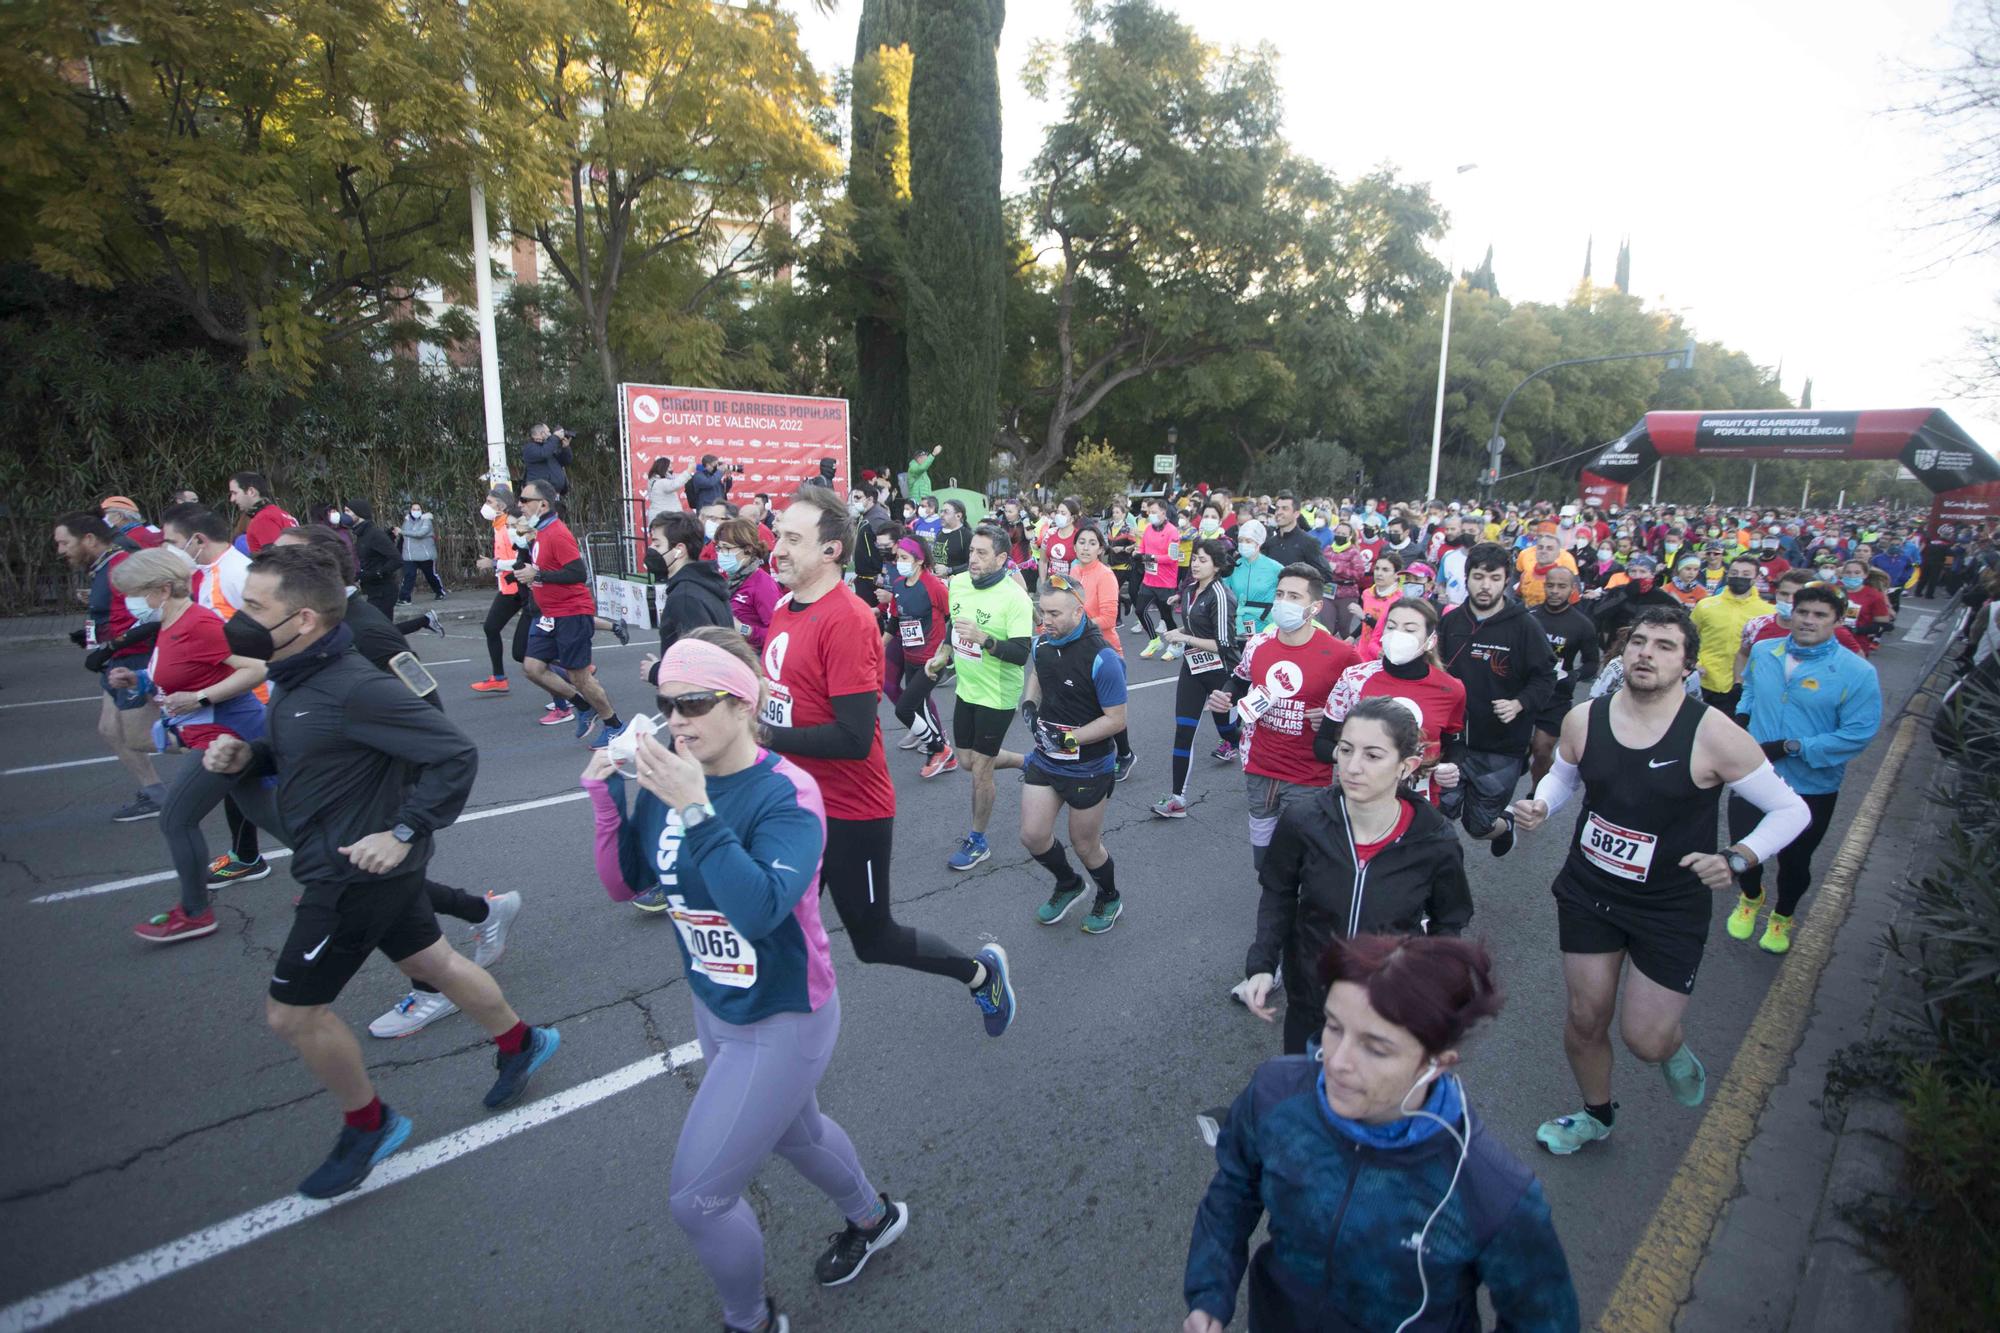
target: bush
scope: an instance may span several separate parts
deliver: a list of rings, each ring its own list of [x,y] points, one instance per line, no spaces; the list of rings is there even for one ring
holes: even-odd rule
[[[1071,457],[1057,494],[1078,496],[1088,512],[1099,512],[1107,509],[1112,500],[1126,495],[1130,482],[1131,465],[1104,440],[1092,441],[1084,440]]]
[[[1251,494],[1273,494],[1287,488],[1302,500],[1314,497],[1330,497],[1337,502],[1344,496],[1355,494],[1361,464],[1345,446],[1327,440],[1311,440],[1288,445],[1259,460],[1250,473],[1247,491]]]

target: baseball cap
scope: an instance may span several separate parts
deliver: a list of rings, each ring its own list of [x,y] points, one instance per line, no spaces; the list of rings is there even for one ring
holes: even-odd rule
[[[106,512],[119,511],[135,513],[140,513],[138,505],[128,497],[120,495],[112,495],[103,499],[100,504],[100,512]]]
[[[1658,561],[1649,554],[1640,553],[1632,556],[1627,562],[1627,570],[1632,571],[1645,570],[1649,571],[1658,570]]]

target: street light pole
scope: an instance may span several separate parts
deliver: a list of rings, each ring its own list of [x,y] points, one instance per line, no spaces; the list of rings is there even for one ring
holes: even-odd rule
[[[486,202],[479,164],[475,161],[469,183],[475,298],[479,341],[489,482],[503,482],[509,480],[502,396],[499,372]],[[468,50],[468,64],[463,83],[472,103],[470,111],[476,117],[478,108],[476,83],[471,69]],[[469,30],[471,21],[468,3],[465,8],[464,20]],[[476,146],[480,137],[475,127],[470,138]]]
[[[1500,451],[1504,446],[1502,431],[1505,413],[1516,395],[1531,382],[1557,369],[1571,366],[1660,357],[1668,360],[1667,369],[1692,369],[1695,344],[1691,336],[1684,347],[1662,351],[1606,355],[1562,360],[1545,366],[1529,374],[1514,387],[1505,398],[1495,419],[1488,445],[1492,463],[1486,486],[1489,499],[1498,481],[1498,460]]]
[[[1442,325],[1433,432],[1426,495],[1427,502],[1437,498],[1441,450],[1442,420],[1453,302],[1457,278],[1455,246],[1448,269]],[[1463,175],[1477,168],[1477,163],[1459,165],[1456,174]]]

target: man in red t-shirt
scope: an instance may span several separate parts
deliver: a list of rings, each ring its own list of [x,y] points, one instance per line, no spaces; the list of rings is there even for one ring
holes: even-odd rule
[[[933,936],[895,922],[891,912],[890,871],[895,795],[886,764],[877,713],[884,668],[883,640],[872,611],[841,579],[856,531],[835,493],[824,486],[801,487],[778,520],[771,564],[774,576],[787,593],[772,610],[762,655],[768,694],[762,713],[770,749],[786,755],[817,782],[825,805],[826,826],[821,875],[858,959],[952,977],[970,989],[990,1035],[999,1036],[1010,1025],[1015,1007],[1004,949],[995,943],[970,957]]]
[[[522,514],[536,521],[532,559],[518,559],[513,571],[519,584],[532,588],[538,613],[528,632],[523,666],[528,677],[574,715],[576,738],[585,740],[598,720],[605,726],[591,748],[601,748],[623,725],[591,665],[592,640],[596,629],[596,608],[585,559],[569,527],[554,514],[555,492],[552,482],[525,481],[518,497]],[[576,709],[580,699],[589,712]],[[567,679],[553,669],[562,666]]]
[[[280,531],[297,526],[297,519],[284,510],[271,496],[271,482],[262,474],[251,470],[233,474],[229,481],[229,493],[232,502],[242,515],[240,534],[247,555],[255,555],[271,543]]]
[[[1326,588],[1319,574],[1310,565],[1290,564],[1280,572],[1272,609],[1273,628],[1254,636],[1245,647],[1227,690],[1212,690],[1207,706],[1218,713],[1233,708],[1245,725],[1241,744],[1248,796],[1249,833],[1254,865],[1260,869],[1280,814],[1287,805],[1307,800],[1332,782],[1331,765],[1315,756],[1314,739],[1328,697],[1344,671],[1358,660],[1356,650],[1312,619]]]

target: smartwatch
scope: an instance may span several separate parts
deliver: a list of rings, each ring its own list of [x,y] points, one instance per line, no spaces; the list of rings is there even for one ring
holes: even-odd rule
[[[1789,756],[1795,756],[1799,754],[1801,749],[1800,742],[1795,739],[1789,739],[1784,742],[1784,747],[1785,753]]]
[[[205,692],[196,694],[196,701],[199,707],[208,708],[213,706],[212,701]]]
[[[1726,862],[1731,872],[1740,875],[1748,873],[1752,868],[1748,860],[1739,852],[1730,849],[1725,855]]]
[[[715,817],[716,812],[711,802],[705,801],[698,804],[692,804],[681,810],[680,814],[684,829],[692,829]]]
[[[391,830],[392,836],[398,841],[406,845],[410,844],[418,834],[409,824],[399,822]]]

